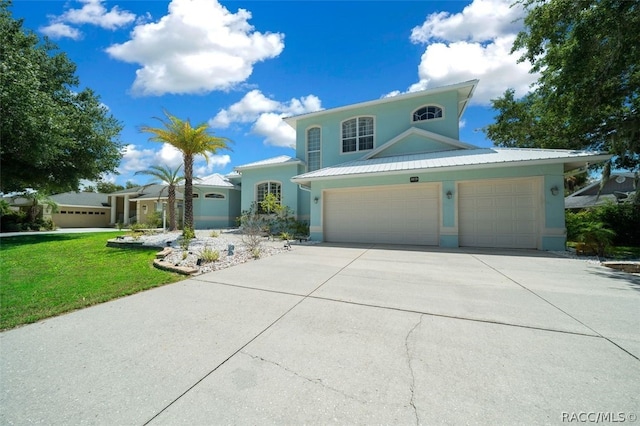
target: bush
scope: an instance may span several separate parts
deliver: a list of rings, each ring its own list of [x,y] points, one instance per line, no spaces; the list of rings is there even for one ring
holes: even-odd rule
[[[604,227],[613,231],[615,235],[612,240],[612,244],[617,245],[640,246],[640,206],[629,203],[618,204],[610,202],[606,204],[581,211],[576,213],[569,211],[566,212],[565,217],[567,232],[567,238],[571,241],[578,241],[583,226],[594,223],[602,223]]]
[[[201,251],[200,256],[200,258],[206,262],[214,262],[218,261],[220,257],[220,253],[218,250],[214,250],[207,246],[205,246],[205,248]]]
[[[593,221],[582,224],[579,231],[578,240],[587,246],[599,256],[604,256],[606,251],[611,245],[616,234],[613,230],[607,228],[603,222],[597,222]]]
[[[152,213],[148,214],[146,219],[147,227],[151,229],[160,228],[162,225],[162,216],[160,212],[154,211]]]

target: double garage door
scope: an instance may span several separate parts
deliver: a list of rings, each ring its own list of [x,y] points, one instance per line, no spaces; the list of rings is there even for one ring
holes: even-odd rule
[[[323,198],[323,218],[324,240],[332,242],[377,243],[431,245],[439,245],[440,203],[440,184],[419,184],[398,186],[325,191]],[[461,182],[458,186],[458,238],[460,247],[534,248],[538,247],[539,224],[538,193],[539,181],[535,179],[508,179],[504,180]]]
[[[324,240],[331,242],[387,243],[396,244],[438,245],[439,215],[439,184],[418,184],[405,186],[366,188],[328,191],[323,194],[324,214],[323,218]]]

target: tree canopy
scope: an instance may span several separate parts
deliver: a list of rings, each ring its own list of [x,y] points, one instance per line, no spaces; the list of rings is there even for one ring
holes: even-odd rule
[[[519,0],[527,12],[524,22],[524,30],[519,33],[511,51],[523,51],[520,61],[530,62],[532,72],[540,72],[540,78],[525,97],[516,99],[513,89],[507,90],[502,97],[492,100],[493,108],[498,111],[495,123],[485,127],[486,134],[497,146],[579,149],[606,151],[614,155],[614,167],[633,170],[640,166],[640,0]]]
[[[2,164],[0,171],[0,192],[20,191],[29,188],[49,192],[61,192],[79,189],[81,179],[96,180],[105,172],[115,172],[122,156],[119,136],[122,126],[108,111],[91,89],[78,90],[79,80],[75,75],[76,65],[47,38],[41,39],[31,31],[24,29],[22,20],[15,20],[9,11],[10,1],[0,0],[0,160]]]

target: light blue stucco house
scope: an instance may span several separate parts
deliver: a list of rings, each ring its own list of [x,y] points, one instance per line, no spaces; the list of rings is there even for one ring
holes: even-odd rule
[[[563,188],[565,173],[610,159],[611,155],[584,151],[503,148],[480,148],[459,140],[459,123],[479,81],[472,81],[325,110],[283,119],[296,131],[295,156],[280,156],[235,167],[234,172],[225,176],[216,174],[194,181],[194,224],[199,229],[235,227],[241,212],[271,193],[293,212],[297,219],[309,223],[311,240],[331,242],[405,244],[448,247],[483,247],[564,250],[566,241]],[[144,221],[148,214],[163,210],[166,205],[166,190],[146,186],[112,193],[101,205],[100,218],[109,217],[109,224]],[[178,210],[182,212],[182,188],[178,188]]]
[[[253,202],[262,200],[267,193],[275,194],[294,211],[298,219],[308,221],[311,239],[330,242],[409,244],[448,247],[486,247],[564,250],[566,239],[564,218],[563,177],[568,171],[610,159],[608,154],[579,151],[535,149],[481,148],[459,141],[459,123],[479,81],[472,81],[285,118],[285,122],[296,130],[296,157],[282,156],[236,167],[241,191],[241,210],[247,210]]]

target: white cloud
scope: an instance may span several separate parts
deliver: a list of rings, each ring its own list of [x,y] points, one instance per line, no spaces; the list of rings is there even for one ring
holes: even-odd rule
[[[61,16],[50,16],[50,25],[40,28],[40,31],[52,38],[61,38],[66,37],[76,40],[81,38],[82,33],[77,29],[67,24],[74,24],[78,25],[89,24],[101,27],[105,29],[114,30],[127,25],[135,21],[136,15],[127,11],[120,10],[118,6],[115,6],[108,11],[103,4],[104,0],[78,0],[84,5],[79,9],[72,9],[66,10]]]
[[[204,177],[213,174],[216,168],[224,169],[231,161],[231,157],[226,154],[223,155],[214,155],[210,156],[208,164],[207,163],[203,163],[194,168],[194,176],[200,177]]]
[[[82,33],[77,29],[61,22],[56,22],[44,27],[41,27],[40,30],[42,33],[53,39],[68,38],[75,40],[82,38]]]
[[[518,4],[511,6],[514,2],[510,0],[475,0],[465,7],[461,13],[453,14],[446,12],[435,13],[428,16],[423,25],[412,29],[411,40],[416,43],[426,43],[436,40],[443,40],[452,42],[461,41],[484,42],[506,34],[516,34],[521,28],[521,19],[523,15],[523,8]]]
[[[295,130],[285,123],[282,119],[284,117],[322,110],[320,99],[314,95],[303,96],[299,99],[295,98],[285,103],[276,101],[265,96],[258,90],[251,90],[241,100],[226,109],[220,110],[216,116],[209,120],[209,126],[216,128],[225,128],[234,123],[253,123],[252,132],[261,136],[265,137],[265,144],[274,146],[289,147],[295,146]]]
[[[157,165],[167,166],[174,169],[180,166],[183,162],[183,158],[182,153],[170,144],[163,144],[159,150],[149,149],[139,149],[136,145],[130,144],[125,147],[123,158],[118,169],[118,173],[129,175],[142,170],[148,170],[150,166]],[[221,169],[227,166],[231,161],[231,157],[226,154],[210,155],[208,165],[203,156],[196,156],[194,160],[194,176],[203,176],[211,174],[216,168]]]
[[[511,7],[512,0],[475,0],[460,13],[454,14],[442,12],[429,15],[421,26],[412,29],[411,42],[427,44],[418,70],[419,81],[411,86],[407,91],[412,92],[474,79],[480,79],[472,103],[487,105],[491,99],[502,95],[506,89],[513,88],[518,96],[524,95],[539,76],[529,73],[528,63],[518,63],[521,52],[510,52],[517,33],[522,27],[521,19],[524,13],[520,4]],[[399,93],[393,92],[386,96]]]
[[[255,63],[278,56],[284,48],[284,35],[279,33],[259,33],[247,22],[251,17],[250,12],[240,8],[234,15],[215,0],[173,0],[169,5],[169,13],[156,22],[137,25],[131,33],[131,39],[125,43],[112,45],[106,50],[112,57],[127,62],[141,64],[132,87],[134,93],[140,95],[160,95],[168,93],[204,93],[215,90],[228,90],[250,78]]]
[[[84,6],[79,9],[71,9],[66,11],[59,19],[66,22],[77,24],[90,24],[98,26],[105,29],[113,30],[127,25],[131,23],[136,19],[136,15],[130,12],[120,10],[116,5],[108,12],[103,3],[104,0],[79,0]]]

